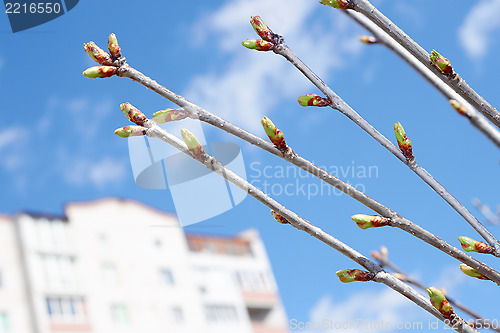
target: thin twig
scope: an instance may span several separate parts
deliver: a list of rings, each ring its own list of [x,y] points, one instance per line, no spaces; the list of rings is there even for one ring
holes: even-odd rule
[[[399,278],[403,281],[411,284],[415,286],[424,291],[428,290],[428,286],[426,286],[419,281],[412,277],[407,274],[392,262],[389,258],[387,253],[383,254],[380,252],[374,251],[372,253],[372,257],[377,260],[379,264],[382,268],[387,267],[400,275]],[[479,323],[484,325],[488,324],[489,328],[498,332],[500,332],[500,328],[496,325],[490,320],[485,318],[472,310],[463,304],[447,296],[447,300],[455,307],[458,308],[472,317],[476,319],[475,323]]]
[[[494,124],[500,128],[500,113],[489,103],[474,90],[461,78],[459,74],[454,71],[449,75],[442,74],[435,66],[431,64],[428,53],[395,24],[374,7],[368,0],[349,0],[352,6],[352,9],[364,15],[368,18],[388,34],[403,47],[415,57],[438,77],[480,112],[484,115]]]
[[[282,56],[295,66],[301,72],[320,90],[326,95],[331,103],[330,106],[344,114],[395,156],[405,164],[425,182],[467,221],[495,250],[494,256],[500,257],[500,241],[483,225],[454,197],[434,178],[423,168],[418,165],[415,160],[408,160],[395,145],[379,132],[353,109],[330,88],[282,42],[273,48],[273,52]]]
[[[470,123],[480,131],[498,147],[500,148],[500,131],[493,125],[481,114],[445,83],[404,48],[375,24],[366,17],[359,13],[351,10],[342,11],[369,31],[376,38],[376,42],[385,46],[395,53],[406,62],[449,100],[455,100],[467,110],[464,115],[470,122]]]
[[[409,299],[422,308],[440,320],[446,323],[458,332],[476,332],[473,328],[468,325],[460,325],[454,326],[442,316],[440,312],[436,310],[426,298],[409,286],[385,271],[379,266],[355,250],[309,222],[305,220],[286,208],[254,186],[227,168],[212,156],[208,156],[208,158],[204,161],[197,160],[209,169],[215,172],[249,194],[262,203],[280,214],[294,227],[307,233],[348,257],[375,275],[373,281],[384,284]],[[160,139],[192,157],[189,153],[185,144],[180,140],[157,125],[153,121],[148,121],[144,127],[149,127],[146,132],[148,136]]]
[[[181,107],[191,116],[219,128],[271,153],[291,163],[308,172],[338,189],[384,217],[390,218],[391,222],[391,226],[399,228],[409,233],[469,266],[477,270],[500,286],[500,273],[491,268],[441,239],[433,234],[401,216],[395,212],[355,188],[332,175],[307,160],[296,154],[285,155],[272,144],[205,110],[166,88],[125,63],[119,68],[117,76],[127,77],[139,83],[152,90]]]

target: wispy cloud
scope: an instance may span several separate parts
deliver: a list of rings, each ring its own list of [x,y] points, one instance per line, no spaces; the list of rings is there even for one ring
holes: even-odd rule
[[[474,6],[465,19],[458,31],[460,41],[470,58],[481,58],[485,56],[492,41],[492,32],[496,29],[500,28],[500,20],[497,19],[500,15],[500,0],[483,0]]]
[[[310,85],[305,78],[279,55],[261,53],[245,49],[240,45],[243,38],[257,38],[249,23],[250,16],[259,14],[269,26],[285,36],[287,42],[299,56],[326,80],[332,69],[338,69],[349,63],[349,58],[360,52],[361,46],[356,37],[356,29],[348,29],[348,19],[340,14],[334,18],[325,14],[332,14],[327,8],[320,5],[314,7],[301,0],[276,1],[260,0],[248,1],[239,0],[228,2],[217,10],[211,13],[195,24],[194,32],[199,43],[210,42],[209,47],[215,50],[213,54],[221,53],[225,64],[224,68],[201,74],[193,79],[186,92],[189,98],[217,114],[247,128],[254,129],[260,126],[259,121],[262,115],[267,114],[277,107],[280,100],[297,96],[305,91]]]
[[[76,160],[69,163],[65,167],[64,178],[68,183],[81,186],[91,184],[97,187],[101,188],[107,185],[118,183],[123,180],[127,172],[127,161],[115,159],[110,157],[104,157],[98,161],[94,161],[83,159]]]
[[[26,149],[28,149],[27,143],[29,139],[29,132],[26,128],[18,126],[12,126],[14,127],[9,127],[0,131],[0,165],[7,170],[11,171],[16,169],[23,163],[24,157],[28,155]]]

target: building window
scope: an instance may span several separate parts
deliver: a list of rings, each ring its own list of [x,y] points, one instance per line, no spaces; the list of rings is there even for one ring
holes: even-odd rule
[[[107,285],[113,285],[117,283],[118,281],[118,276],[116,266],[114,263],[108,262],[106,262],[101,264],[101,271],[103,282]]]
[[[163,284],[168,285],[172,285],[174,284],[174,280],[172,272],[170,269],[162,268],[164,269],[160,269],[160,277]]]
[[[66,231],[65,223],[63,221],[43,219],[39,219],[36,223],[37,224],[40,243],[43,246],[60,248],[64,248],[67,244]]]
[[[41,257],[42,265],[46,281],[46,286],[54,288],[71,288],[76,286],[76,281],[74,269],[74,264],[75,260],[74,257],[62,255],[52,255],[43,254]]]
[[[270,285],[266,276],[263,272],[245,271],[237,271],[235,274],[238,285],[244,290],[248,291],[263,292],[268,292],[271,290]]]
[[[172,307],[170,310],[170,312],[171,322],[175,324],[180,324],[184,323],[184,316],[183,311],[181,307]]]
[[[206,304],[205,307],[205,313],[207,321],[211,322],[226,323],[237,322],[238,320],[236,309],[233,305],[210,304]]]
[[[84,300],[80,297],[47,297],[46,300],[47,312],[51,320],[55,322],[81,323],[86,321],[86,309]]]
[[[10,328],[9,321],[7,313],[3,312],[0,312],[0,333],[6,333],[10,331]]]
[[[112,318],[115,323],[121,323],[121,324],[130,322],[129,321],[129,317],[128,310],[126,305],[121,303],[111,304],[111,314]]]

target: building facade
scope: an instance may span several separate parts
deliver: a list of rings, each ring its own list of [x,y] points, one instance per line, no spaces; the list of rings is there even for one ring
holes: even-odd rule
[[[278,333],[288,332],[286,316],[263,243],[255,230],[249,230],[231,237],[185,234],[174,215],[155,210],[135,201],[110,198],[86,203],[71,203],[66,206],[64,217],[21,213],[14,216],[0,216],[0,321],[0,333],[94,332],[99,333],[157,332]]]

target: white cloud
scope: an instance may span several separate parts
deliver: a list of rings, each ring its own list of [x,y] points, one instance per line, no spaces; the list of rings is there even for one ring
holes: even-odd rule
[[[119,183],[126,175],[127,164],[126,161],[119,160],[108,157],[104,157],[99,162],[81,159],[68,164],[64,167],[65,172],[64,176],[66,180],[69,183],[77,185],[85,185],[90,184],[101,188],[106,185]]]
[[[247,38],[258,38],[249,23],[251,15],[260,15],[272,29],[284,36],[286,42],[298,56],[304,60],[316,73],[326,80],[330,71],[345,66],[349,63],[349,58],[361,51],[361,44],[357,39],[356,31],[348,28],[349,18],[334,13],[333,9],[317,4],[317,6],[302,0],[275,1],[261,0],[239,0],[228,2],[222,7],[196,23],[194,31],[198,38],[194,38],[200,43],[210,41],[207,46],[214,50],[215,56],[219,50],[224,56],[225,68],[221,71],[213,71],[199,75],[192,80],[185,94],[190,99],[211,112],[239,125],[252,130],[260,127],[261,116],[279,108],[279,101],[285,99],[294,99],[302,93],[314,92],[309,82],[282,57],[272,53],[256,52],[241,47],[241,41]]]
[[[0,166],[1,166],[10,171],[14,170],[20,166],[23,162],[26,156],[28,155],[26,151],[28,149],[27,144],[29,136],[29,131],[25,128],[16,126],[14,127],[10,127],[0,131]]]
[[[477,4],[476,4],[468,14],[458,31],[459,38],[462,45],[471,58],[481,58],[485,56],[487,52],[492,39],[491,35],[494,30],[500,28],[500,20],[497,19],[500,15],[500,0],[484,0]]]
[[[398,293],[388,288],[377,291],[367,288],[352,294],[341,300],[336,300],[330,295],[323,296],[310,311],[308,322],[312,325],[316,324],[317,328],[311,328],[306,332],[327,332],[333,326],[336,331],[347,331],[351,333],[363,332],[388,331],[392,330],[399,331],[406,326],[416,331],[420,322],[423,328],[427,328],[429,316],[426,312]],[[445,287],[447,292],[452,294],[456,288],[466,281],[463,274],[457,271],[457,267],[454,265],[443,268],[443,269],[432,285],[439,288]],[[381,328],[383,322],[385,326]]]

